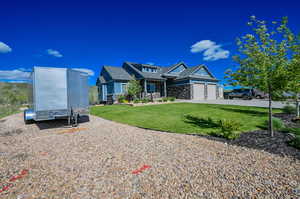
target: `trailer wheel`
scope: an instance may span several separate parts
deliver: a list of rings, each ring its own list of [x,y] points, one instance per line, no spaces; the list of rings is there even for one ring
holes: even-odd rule
[[[25,110],[23,114],[24,123],[27,124],[31,124],[35,121],[32,119],[32,112],[29,111],[31,110]]]

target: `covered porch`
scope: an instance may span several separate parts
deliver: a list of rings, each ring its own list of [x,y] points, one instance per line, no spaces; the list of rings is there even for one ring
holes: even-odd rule
[[[157,80],[149,79],[145,79],[141,81],[140,81],[142,85],[142,97],[145,98],[156,98],[167,97],[167,91],[166,84],[166,80]]]

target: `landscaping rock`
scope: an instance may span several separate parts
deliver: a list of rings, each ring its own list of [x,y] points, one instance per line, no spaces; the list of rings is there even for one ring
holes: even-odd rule
[[[79,124],[80,131],[75,131],[71,133],[59,133],[68,129],[63,121],[42,122],[24,126],[22,113],[5,118],[5,122],[0,123],[0,133],[20,129],[23,133],[0,137],[0,150],[7,153],[0,156],[0,190],[7,185],[8,189],[0,193],[0,198],[17,198],[21,199],[34,198],[173,198],[299,198],[300,172],[300,163],[299,150],[289,147],[284,142],[289,139],[287,134],[276,132],[274,138],[270,138],[266,131],[257,131],[244,134],[237,140],[231,142],[218,138],[205,137],[176,134],[147,130],[116,123],[92,116],[89,122]],[[25,175],[10,182],[11,177],[22,175],[23,171],[28,171]]]

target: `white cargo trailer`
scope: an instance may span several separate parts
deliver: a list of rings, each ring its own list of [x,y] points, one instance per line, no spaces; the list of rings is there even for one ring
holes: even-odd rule
[[[24,111],[24,121],[27,123],[33,121],[37,121],[52,120],[62,118],[68,119],[69,123],[77,125],[78,118],[81,116],[88,116],[89,112],[88,87],[88,74],[76,70],[65,68],[36,67],[34,68],[31,77],[31,86],[30,93],[31,108]]]

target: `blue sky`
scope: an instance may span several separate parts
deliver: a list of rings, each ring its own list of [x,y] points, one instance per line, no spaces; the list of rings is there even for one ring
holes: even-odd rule
[[[291,28],[296,32],[300,32],[300,5],[292,1],[255,1],[179,1],[82,1],[1,1],[0,24],[0,79],[5,80],[11,79],[18,80],[23,80],[34,65],[77,68],[90,70],[91,76],[89,82],[93,86],[103,65],[121,66],[124,61],[144,63],[153,63],[157,65],[167,66],[182,61],[191,66],[199,64],[206,64],[216,77],[222,80],[226,69],[235,65],[231,58],[236,52],[235,38],[249,31],[246,25],[249,16],[254,15],[259,19],[270,21],[279,19],[284,16],[288,16]]]

